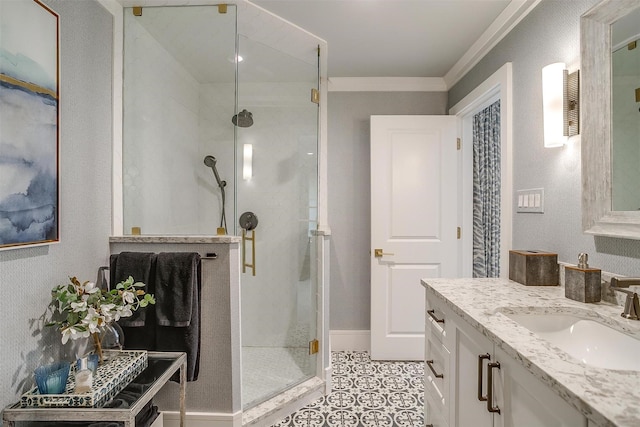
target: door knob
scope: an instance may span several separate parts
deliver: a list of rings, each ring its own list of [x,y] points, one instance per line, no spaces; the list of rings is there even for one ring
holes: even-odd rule
[[[374,249],[374,255],[376,258],[380,258],[386,255],[388,256],[392,256],[395,254],[393,253],[385,253],[384,254],[383,249]]]

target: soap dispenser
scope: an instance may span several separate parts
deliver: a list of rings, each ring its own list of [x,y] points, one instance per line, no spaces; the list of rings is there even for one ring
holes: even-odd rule
[[[565,266],[565,297],[581,302],[593,303],[601,300],[601,269],[590,268],[588,264],[588,255],[585,253],[580,253],[578,257],[578,262],[577,266]]]

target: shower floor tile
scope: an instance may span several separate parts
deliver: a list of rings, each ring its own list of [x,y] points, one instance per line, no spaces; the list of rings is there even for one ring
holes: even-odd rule
[[[250,407],[257,403],[265,400],[280,391],[309,377],[311,369],[308,348],[286,347],[242,347],[242,363],[243,367],[242,382],[242,399],[244,408]]]
[[[424,423],[424,364],[420,362],[383,362],[371,361],[368,352],[332,352],[333,382],[332,393],[316,401],[273,425],[273,427],[358,427],[372,426],[381,427],[422,427]]]

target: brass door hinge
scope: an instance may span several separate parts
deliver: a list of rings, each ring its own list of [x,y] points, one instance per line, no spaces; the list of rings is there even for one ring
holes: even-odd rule
[[[457,150],[461,150],[461,139],[459,138],[457,138]]]
[[[457,227],[457,239],[461,239],[461,227]]]
[[[311,355],[315,354],[319,352],[319,341],[316,339],[315,339],[309,342],[309,354]]]
[[[632,50],[636,48],[637,46],[637,40],[635,41],[630,42],[627,46],[628,50]]]
[[[142,7],[140,6],[135,6],[132,8],[132,12],[134,16],[142,16]]]
[[[319,91],[315,88],[312,88],[311,91],[311,102],[316,103],[314,104],[319,104],[320,100],[320,95]]]

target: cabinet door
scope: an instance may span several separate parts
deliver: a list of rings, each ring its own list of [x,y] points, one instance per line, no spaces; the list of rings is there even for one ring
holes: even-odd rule
[[[451,362],[456,364],[451,370],[455,381],[453,401],[455,405],[455,419],[452,425],[459,427],[489,427],[493,425],[493,414],[487,410],[487,401],[482,401],[478,399],[479,389],[479,384],[481,384],[481,396],[487,396],[487,376],[488,362],[492,360],[493,344],[472,328],[462,322],[456,322],[455,334],[454,355]],[[489,354],[489,359],[482,359],[482,383],[479,382],[479,356]]]
[[[495,348],[495,356],[501,365],[500,374],[503,387],[503,403],[504,407],[501,416],[496,417],[496,427],[532,427],[536,426],[555,427],[587,427],[587,420],[583,415],[554,393],[545,385],[499,348]]]
[[[426,399],[425,404],[425,419],[426,427],[449,427],[449,425],[446,421],[442,413],[435,408],[437,407],[432,406],[430,401]]]
[[[431,402],[431,407],[436,409],[443,417],[448,424],[450,411],[450,395],[449,388],[451,383],[449,366],[450,358],[450,354],[446,347],[438,340],[431,336],[427,336],[425,354],[426,358],[425,375],[425,401]]]

